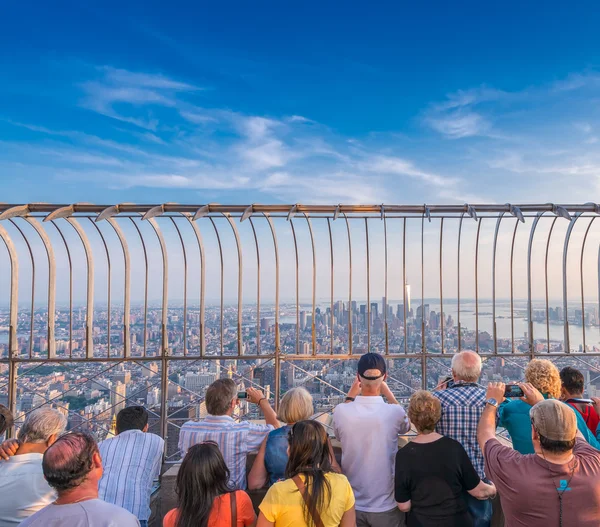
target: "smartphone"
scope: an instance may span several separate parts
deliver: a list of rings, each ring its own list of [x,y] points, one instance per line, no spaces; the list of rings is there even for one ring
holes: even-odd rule
[[[580,398],[573,398],[566,401],[569,403],[573,403],[590,404],[594,404],[594,401],[590,399]]]
[[[247,392],[238,392],[237,397],[239,399],[247,399]]]
[[[524,393],[523,391],[518,385],[514,384],[507,384],[505,387],[505,391],[504,396],[507,398],[517,398],[524,397]]]

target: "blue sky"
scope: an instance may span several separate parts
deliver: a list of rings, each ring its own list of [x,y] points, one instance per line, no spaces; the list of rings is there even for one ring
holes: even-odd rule
[[[180,2],[106,2],[92,6],[59,2],[9,2],[2,7],[0,109],[0,173],[4,202],[151,202],[226,203],[269,202],[398,203],[542,201],[584,202],[597,193],[600,170],[600,9],[593,3],[504,3],[491,6],[478,2],[402,4],[398,3]]]

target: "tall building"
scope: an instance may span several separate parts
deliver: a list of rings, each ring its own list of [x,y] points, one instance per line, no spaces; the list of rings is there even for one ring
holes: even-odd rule
[[[158,373],[158,363],[154,362],[148,364],[146,364],[142,368],[142,376],[146,378],[151,378],[157,375]]]
[[[410,312],[411,308],[411,302],[410,289],[410,285],[407,283],[405,283],[405,287],[406,305],[407,313]]]
[[[115,415],[121,410],[125,408],[126,404],[126,385],[120,382],[116,382],[112,388],[111,395],[111,406]]]
[[[300,311],[300,330],[304,331],[306,329],[307,321],[307,315],[306,311],[302,310],[304,311]]]
[[[379,318],[378,311],[378,305],[375,301],[375,303],[371,303],[370,308],[371,306],[371,320],[373,321]]]

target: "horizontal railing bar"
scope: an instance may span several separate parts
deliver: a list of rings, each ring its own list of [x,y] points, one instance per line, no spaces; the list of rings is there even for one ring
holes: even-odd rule
[[[96,357],[92,358],[17,358],[11,360],[15,363],[78,363],[127,362],[154,362],[162,360],[160,356],[155,357],[127,358],[120,357],[100,358]],[[189,356],[170,356],[166,359],[170,362],[209,360],[275,360],[275,354],[263,355],[252,355],[227,355]],[[342,354],[310,355],[280,354],[281,361],[308,361],[331,360],[348,360],[360,358],[360,354]],[[584,353],[575,353],[545,352],[536,354],[536,358],[562,358],[583,356],[588,357],[600,357],[600,351],[595,352],[591,351]],[[413,359],[422,357],[443,359],[451,356],[428,352],[424,353],[418,352],[414,353],[390,354],[384,358],[393,359]],[[530,353],[527,351],[520,353],[478,353],[483,358],[500,358],[504,357],[512,359],[517,358],[531,359]],[[7,358],[1,358],[0,364],[7,364],[12,361]]]
[[[163,213],[195,213],[202,207],[208,207],[207,213],[219,213],[242,214],[249,209],[254,213],[289,213],[293,208],[295,213],[326,213],[331,214],[338,213],[369,213],[373,214],[392,213],[432,214],[437,213],[468,213],[470,209],[480,212],[500,212],[511,213],[516,207],[523,213],[531,212],[535,213],[546,211],[551,212],[560,207],[570,212],[597,212],[597,205],[592,203],[582,204],[475,204],[453,205],[394,205],[390,204],[376,205],[314,205],[290,204],[262,205],[258,204],[250,205],[223,205],[219,204],[199,205],[168,203],[164,204],[118,204],[118,213],[145,213],[152,209],[161,208]],[[60,209],[70,209],[74,213],[98,214],[113,205],[101,205],[84,203],[68,204],[31,203],[26,205],[29,213],[47,213],[54,212]],[[22,204],[1,204],[0,211],[4,211],[17,207],[22,207]]]

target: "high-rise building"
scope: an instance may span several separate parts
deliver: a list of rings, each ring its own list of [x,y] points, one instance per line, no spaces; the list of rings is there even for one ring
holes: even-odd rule
[[[158,363],[154,362],[148,364],[144,364],[142,368],[142,376],[146,378],[151,378],[157,375],[158,373]]]
[[[405,283],[405,288],[406,306],[407,312],[410,312],[411,308],[411,304],[410,285],[407,283]]]
[[[112,388],[111,395],[111,406],[113,410],[114,414],[118,414],[119,411],[125,408],[126,404],[126,385],[120,382],[116,382]]]
[[[306,311],[302,310],[301,312],[300,310],[300,330],[304,331],[306,329],[307,321],[307,315]]]
[[[378,311],[378,305],[375,301],[375,303],[371,303],[370,308],[371,306],[371,320],[373,321],[378,319],[379,318]]]

